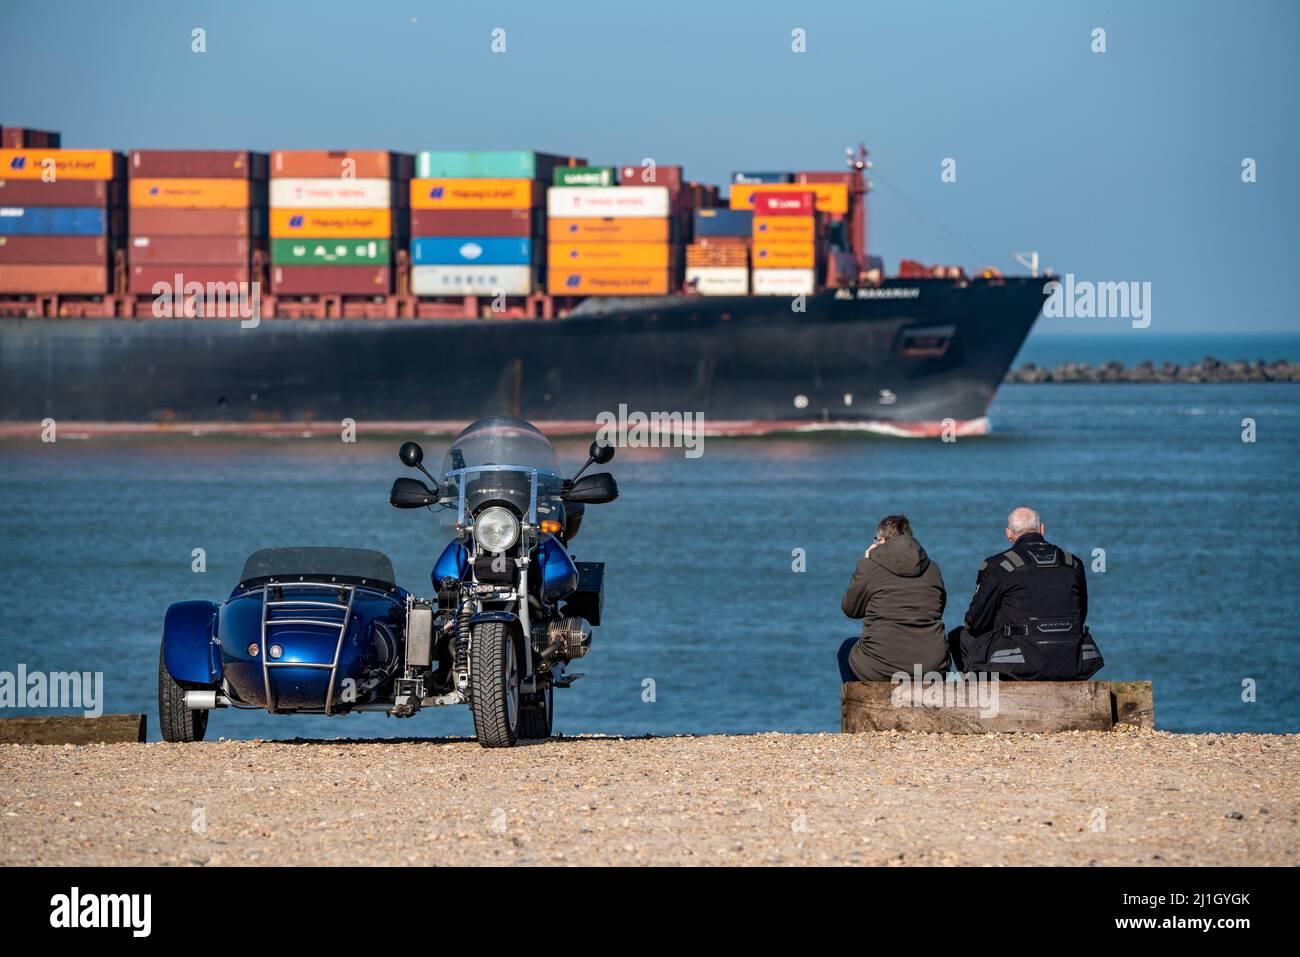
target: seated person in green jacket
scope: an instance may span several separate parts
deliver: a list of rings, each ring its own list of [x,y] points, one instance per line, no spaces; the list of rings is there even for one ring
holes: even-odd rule
[[[838,658],[842,682],[888,680],[899,671],[911,676],[918,664],[923,672],[947,672],[950,662],[942,617],[946,602],[946,593],[939,565],[931,560],[914,536],[906,515],[892,515],[881,520],[876,530],[876,539],[859,561],[842,601],[842,611],[850,618],[863,620],[861,635],[847,640],[840,646]]]

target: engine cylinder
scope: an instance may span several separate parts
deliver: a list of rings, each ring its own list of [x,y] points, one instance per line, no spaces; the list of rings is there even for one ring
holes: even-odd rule
[[[581,658],[589,651],[592,638],[591,626],[585,619],[574,617],[564,617],[551,622],[548,628],[548,644],[557,649],[555,657],[565,661]]]

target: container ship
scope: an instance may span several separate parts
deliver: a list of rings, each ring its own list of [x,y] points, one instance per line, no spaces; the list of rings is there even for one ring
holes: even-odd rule
[[[65,434],[154,432],[294,434],[336,432],[346,422],[360,432],[452,432],[483,414],[524,416],[554,434],[591,432],[598,416],[640,414],[667,426],[693,414],[708,434],[757,434],[784,430],[855,429],[910,436],[982,434],[988,430],[987,407],[1044,303],[1043,280],[903,261],[897,275],[885,276],[881,259],[867,252],[867,151],[851,149],[840,171],[734,172],[727,189],[686,180],[680,165],[595,166],[582,157],[526,151],[477,152],[84,150],[62,149],[58,134],[10,127],[0,133],[0,435],[38,435],[52,419]]]

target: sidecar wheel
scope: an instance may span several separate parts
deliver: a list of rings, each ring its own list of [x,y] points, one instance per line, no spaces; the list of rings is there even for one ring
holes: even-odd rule
[[[532,700],[529,707],[525,707],[520,714],[519,739],[544,739],[552,737],[553,717],[553,701],[554,687],[552,682],[547,680],[543,691],[530,696]]]
[[[169,742],[195,742],[203,740],[208,722],[208,712],[204,710],[191,710],[185,706],[185,693],[187,688],[173,679],[166,669],[160,652],[158,683],[158,703],[159,721],[163,740]]]
[[[487,621],[474,626],[471,634],[470,647],[471,662],[470,703],[477,739],[482,747],[512,747],[517,743],[520,711],[520,684],[519,659],[512,629],[504,621]]]

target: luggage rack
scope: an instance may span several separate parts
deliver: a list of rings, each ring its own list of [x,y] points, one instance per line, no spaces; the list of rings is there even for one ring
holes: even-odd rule
[[[331,670],[324,708],[325,715],[333,715],[332,705],[338,665],[358,586],[339,583],[300,581],[285,583],[269,582],[262,586],[262,610],[260,640],[266,708],[268,713],[276,713],[270,677],[271,668],[288,667]],[[338,635],[332,662],[271,662],[268,653],[267,631],[269,626],[293,624],[322,627],[338,627]],[[346,603],[305,599],[271,599],[272,589],[296,588],[313,588],[347,593]],[[342,611],[342,618],[338,623],[325,618],[290,617],[272,618],[274,608],[320,608]]]

